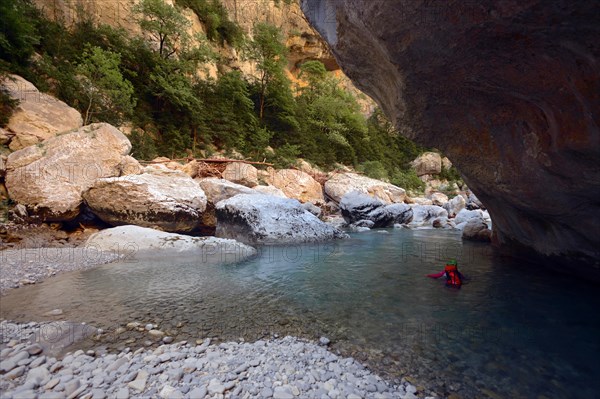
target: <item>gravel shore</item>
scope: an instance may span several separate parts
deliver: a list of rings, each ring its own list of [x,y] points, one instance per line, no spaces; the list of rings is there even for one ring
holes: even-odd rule
[[[12,249],[0,251],[0,296],[5,294],[8,290],[25,285],[38,283],[58,273],[79,270],[83,270],[118,260],[121,255],[105,251],[99,251],[94,248],[80,247],[65,247],[61,248],[36,248]]]
[[[117,354],[97,354],[93,351],[68,353],[61,361],[46,355],[43,344],[36,342],[45,323],[16,324],[5,321],[0,323],[0,394],[3,399],[36,398],[40,399],[73,398],[99,399],[108,398],[188,398],[192,399],[211,398],[265,398],[288,399],[302,398],[345,399],[376,398],[416,399],[417,388],[407,382],[393,386],[372,373],[352,358],[342,358],[329,351],[323,343],[318,344],[292,337],[272,340],[263,340],[252,343],[234,342],[211,345],[208,339],[199,345],[182,342],[161,346],[155,349],[142,348],[132,353],[128,348]]]

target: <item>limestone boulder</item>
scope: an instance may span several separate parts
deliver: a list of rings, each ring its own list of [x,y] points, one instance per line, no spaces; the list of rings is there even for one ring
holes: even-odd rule
[[[197,179],[196,180],[206,195],[208,203],[216,204],[221,201],[240,194],[256,194],[256,191],[243,185],[234,183],[230,181],[213,177]]]
[[[284,244],[322,241],[347,237],[343,232],[323,222],[302,207],[299,201],[260,194],[258,195],[241,194],[220,202],[216,206],[217,220],[216,237],[231,238],[245,243],[256,244]]]
[[[441,173],[442,163],[442,158],[439,153],[431,152],[425,152],[412,161],[411,164],[417,175],[418,176],[431,175],[435,175]]]
[[[461,210],[465,209],[466,205],[466,201],[462,195],[458,195],[453,198],[443,205],[444,209],[446,209],[448,213],[448,217],[452,218],[456,216]]]
[[[454,222],[457,226],[468,221],[473,218],[483,219],[484,215],[483,211],[479,210],[474,210],[462,209],[457,213],[455,217]]]
[[[223,178],[230,181],[234,183],[240,184],[249,187],[253,187],[259,184],[258,179],[258,171],[253,165],[241,162],[232,162],[228,163],[225,169],[222,173]]]
[[[185,173],[192,178],[194,178],[198,176],[199,168],[199,163],[195,159],[182,166],[181,170]]]
[[[59,133],[82,127],[83,121],[81,115],[78,111],[59,100],[47,94],[40,92],[34,85],[18,75],[10,75],[1,83],[6,87],[9,94],[13,99],[19,100],[19,104],[9,120],[6,130],[13,135],[9,145],[10,150],[16,151],[41,142],[55,136]]]
[[[466,208],[470,210],[482,209],[486,209],[484,205],[481,202],[476,196],[475,194],[469,191],[467,197]]]
[[[446,157],[443,157],[441,161],[442,163],[443,168],[447,170],[451,168],[453,165],[451,161]]]
[[[73,219],[79,214],[83,192],[92,186],[97,179],[120,176],[123,159],[131,150],[131,143],[119,130],[109,124],[99,123],[83,127],[74,132],[57,136],[36,145],[11,153],[7,160],[6,185],[11,199],[27,207],[28,212],[44,221],[64,221]]]
[[[467,240],[488,242],[491,241],[492,231],[488,227],[483,218],[479,217],[475,217],[468,220],[465,225],[462,232],[462,238]]]
[[[252,188],[252,189],[266,195],[271,195],[283,198],[289,198],[282,190],[274,186],[269,186],[259,185]]]
[[[402,224],[409,223],[412,219],[413,213],[410,205],[404,204],[385,204],[380,200],[363,193],[354,191],[346,194],[340,202],[339,206],[343,217],[347,224],[362,227],[376,228],[381,227],[391,227],[395,224]],[[371,222],[366,226],[365,221]]]
[[[231,182],[227,180],[214,177],[197,179],[196,180],[207,196],[207,206],[205,212],[202,214],[201,223],[206,233],[214,234],[214,229],[216,228],[217,220],[215,210],[215,205],[221,201],[240,194],[257,194],[257,192],[252,189],[242,185]]]
[[[299,170],[291,169],[276,170],[269,179],[267,183],[283,191],[287,197],[295,199],[303,203],[306,202],[311,202],[314,204],[323,204],[324,202],[323,189],[320,183],[307,173]]]
[[[433,192],[429,197],[431,200],[433,205],[439,206],[443,206],[449,201],[448,196],[440,192]]]
[[[413,217],[410,223],[410,227],[424,227],[433,226],[433,222],[437,219],[441,218],[443,219],[447,219],[448,215],[447,211],[443,208],[439,206],[433,205],[412,205]]]
[[[143,172],[143,168],[141,164],[134,158],[130,156],[124,156],[121,161],[119,166],[120,172],[120,176],[140,174]]]
[[[387,204],[396,203],[402,203],[406,197],[406,193],[404,189],[391,184],[354,173],[336,173],[327,180],[324,186],[325,194],[333,200],[339,203],[344,196],[348,193],[354,191],[360,192],[371,196],[377,198]]]
[[[82,195],[86,203],[93,213],[107,223],[115,226],[124,225],[135,225],[145,227],[150,227],[165,231],[176,232],[189,232],[199,227],[201,215],[205,211],[207,202],[206,196],[198,183],[183,173],[173,172],[163,172],[154,174],[148,173],[111,178],[98,179],[93,186]]]
[[[96,251],[106,253],[115,252],[125,258],[121,261],[130,261],[137,259],[188,255],[197,257],[198,261],[216,264],[235,262],[244,260],[256,254],[256,250],[252,247],[233,240],[213,237],[194,237],[181,234],[175,234],[149,228],[131,225],[126,225],[102,230],[90,236],[84,244],[85,250],[92,254]]]

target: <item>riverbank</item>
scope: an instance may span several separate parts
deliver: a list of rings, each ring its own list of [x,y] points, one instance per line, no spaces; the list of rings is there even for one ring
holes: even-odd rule
[[[84,247],[73,247],[51,248],[38,248],[11,249],[0,252],[0,296],[5,295],[9,290],[23,286],[41,283],[46,279],[61,273],[79,270],[86,270],[101,265],[117,261],[122,255],[104,251],[91,251]]]
[[[405,381],[395,386],[372,373],[354,359],[340,357],[326,348],[327,340],[323,338],[319,344],[293,337],[252,342],[229,342],[211,346],[209,338],[198,344],[185,341],[152,349],[141,348],[132,353],[129,347],[116,354],[98,354],[93,351],[78,351],[68,354],[61,360],[45,355],[43,346],[37,343],[37,339],[52,328],[52,323],[36,323],[20,324],[3,321],[0,325],[1,340],[0,351],[0,389],[4,399],[29,398],[112,398],[149,397],[174,398],[276,398],[280,399],[307,398],[416,398],[417,388]]]

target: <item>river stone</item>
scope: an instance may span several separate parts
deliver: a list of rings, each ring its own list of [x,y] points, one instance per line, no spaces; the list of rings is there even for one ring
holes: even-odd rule
[[[384,227],[391,227],[395,224],[402,224],[410,222],[412,218],[412,210],[410,206],[406,204],[392,204],[386,205],[380,200],[360,192],[353,191],[344,195],[339,205],[343,217],[348,224],[352,224],[357,227],[367,227],[371,228]],[[365,225],[366,220],[372,222],[372,225]]]
[[[325,182],[324,187],[325,194],[334,201],[339,203],[344,195],[350,192],[355,191],[367,194],[380,200],[386,204],[397,203],[401,203],[405,200],[406,196],[405,190],[392,184],[353,173],[336,173]]]
[[[455,217],[460,211],[466,207],[466,202],[463,196],[462,195],[458,195],[453,198],[443,205],[444,209],[446,209],[448,213],[448,217]]]
[[[200,224],[200,218],[206,207],[206,195],[195,180],[182,173],[174,172],[160,172],[111,178],[98,179],[83,195],[86,202],[94,214],[107,223],[113,225],[127,225],[131,224],[146,227],[150,227],[172,232],[188,232],[195,229]]]
[[[121,162],[131,149],[130,141],[116,128],[103,122],[83,127],[76,131],[51,138],[39,144],[11,153],[7,160],[6,187],[12,200],[27,207],[28,212],[44,221],[64,221],[73,219],[79,214],[82,201],[82,193],[93,185],[98,178],[119,176]]]
[[[82,117],[78,111],[59,100],[47,94],[40,92],[32,83],[17,75],[10,75],[1,83],[7,88],[8,96],[20,101],[7,123],[6,130],[13,136],[9,146],[12,151],[17,151],[29,146],[37,144],[60,133],[81,127],[83,123]]]
[[[492,233],[488,226],[483,219],[484,218],[475,217],[468,220],[465,225],[462,232],[462,238],[467,240],[488,242],[492,240],[491,239]]]
[[[275,244],[309,242],[328,240],[347,237],[341,231],[324,223],[311,213],[302,208],[301,204],[296,200],[264,195],[253,195],[241,194],[218,203],[216,207],[217,217],[217,223],[216,236],[230,238],[246,243]]]
[[[468,221],[473,218],[479,219],[483,219],[483,211],[479,210],[475,210],[461,209],[463,210],[459,211],[455,217],[454,222],[458,225]]]
[[[433,221],[439,218],[447,218],[448,214],[446,210],[440,206],[432,205],[412,205],[413,214],[413,218],[409,225],[413,227],[430,226],[433,224]]]
[[[296,199],[302,203],[309,202],[316,204],[324,204],[323,188],[320,183],[315,180],[312,176],[305,172],[294,169],[281,169],[283,170],[278,170],[267,178],[267,183],[282,190],[287,197]]]

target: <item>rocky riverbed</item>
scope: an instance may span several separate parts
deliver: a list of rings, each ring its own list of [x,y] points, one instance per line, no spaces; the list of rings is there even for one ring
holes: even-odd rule
[[[372,373],[353,358],[343,358],[328,350],[328,338],[322,337],[318,344],[290,336],[280,339],[260,340],[253,343],[235,342],[212,344],[209,339],[192,343],[186,341],[163,345],[153,349],[140,348],[133,353],[128,347],[119,353],[98,353],[92,350],[68,353],[61,360],[47,355],[44,345],[37,342],[53,324],[47,323],[17,324],[2,320],[0,324],[0,391],[5,399],[32,398],[46,399],[57,398],[85,398],[89,399],[142,397],[147,398],[274,398],[283,399],[306,398],[398,398],[409,399],[417,397],[417,388],[405,380],[393,385]]]

